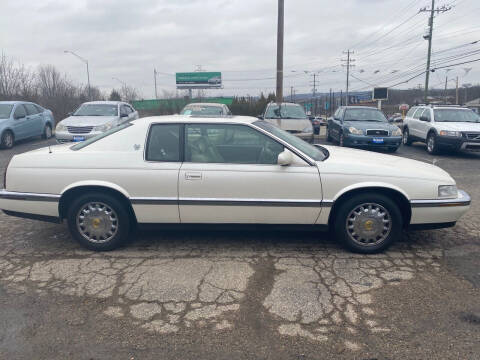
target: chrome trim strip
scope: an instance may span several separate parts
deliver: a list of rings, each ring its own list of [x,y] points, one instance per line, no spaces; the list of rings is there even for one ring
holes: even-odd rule
[[[471,204],[471,199],[469,195],[465,191],[459,190],[459,196],[454,199],[443,199],[421,200],[410,200],[411,206],[412,208],[425,207],[438,207],[461,206],[467,206]]]
[[[324,206],[323,202],[319,200],[280,199],[250,199],[228,198],[179,198],[145,197],[132,197],[130,199],[132,204],[137,205],[191,205],[195,206],[199,205],[208,206],[254,206],[277,207],[320,207]],[[331,204],[327,202],[325,206],[329,207]]]
[[[59,202],[60,195],[52,194],[30,193],[20,192],[10,192],[5,189],[1,189],[0,192],[0,199],[19,200],[30,201]]]

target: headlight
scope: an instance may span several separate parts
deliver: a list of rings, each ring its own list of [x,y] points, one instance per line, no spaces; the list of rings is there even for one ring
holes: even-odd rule
[[[307,127],[302,130],[303,133],[313,133],[313,127],[309,126],[311,127]]]
[[[462,136],[461,132],[455,131],[448,131],[444,130],[439,132],[440,136],[458,137],[460,137]]]
[[[349,127],[349,129],[348,129],[351,134],[360,135],[364,135],[363,130],[358,129],[354,127]]]
[[[104,132],[112,128],[114,124],[108,123],[103,125],[97,126],[94,127],[94,131]]]
[[[60,132],[65,131],[67,130],[66,125],[65,127],[62,123],[58,123],[55,130],[56,132]]]
[[[438,196],[444,198],[454,198],[458,197],[458,190],[456,186],[457,185],[440,185],[438,188]]]
[[[402,136],[402,132],[400,128],[396,128],[398,129],[393,130],[391,134],[391,136]]]

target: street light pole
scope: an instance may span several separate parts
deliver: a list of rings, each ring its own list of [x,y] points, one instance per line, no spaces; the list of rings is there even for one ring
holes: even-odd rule
[[[154,69],[154,76],[155,92],[155,99],[158,99],[157,90],[157,72],[155,68]]]
[[[276,88],[276,100],[279,105],[283,100],[283,53],[284,31],[284,0],[278,0],[278,13],[277,36],[277,65]]]
[[[89,67],[88,60],[80,56],[72,51],[66,50],[64,50],[64,53],[69,53],[73,55],[79,59],[86,64],[87,74],[88,93],[88,97],[90,101],[91,99],[91,90],[89,72]]]

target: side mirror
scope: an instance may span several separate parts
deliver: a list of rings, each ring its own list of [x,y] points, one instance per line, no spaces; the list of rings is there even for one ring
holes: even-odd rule
[[[121,113],[120,116],[122,118],[128,117],[128,114],[124,113]]]
[[[290,165],[293,161],[293,156],[291,152],[287,149],[283,149],[285,150],[279,154],[278,157],[277,163],[281,166],[286,166]]]
[[[72,116],[73,114],[73,112],[69,112],[68,111],[67,116]]]
[[[428,122],[430,121],[427,117],[423,116],[420,116],[419,120],[421,121]]]

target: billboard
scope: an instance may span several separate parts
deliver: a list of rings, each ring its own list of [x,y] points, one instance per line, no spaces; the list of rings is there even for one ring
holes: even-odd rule
[[[388,98],[388,88],[382,88],[378,87],[373,89],[373,100],[387,100]]]
[[[197,89],[218,88],[222,88],[222,79],[221,72],[183,72],[181,73],[176,73],[176,83],[177,89]]]

